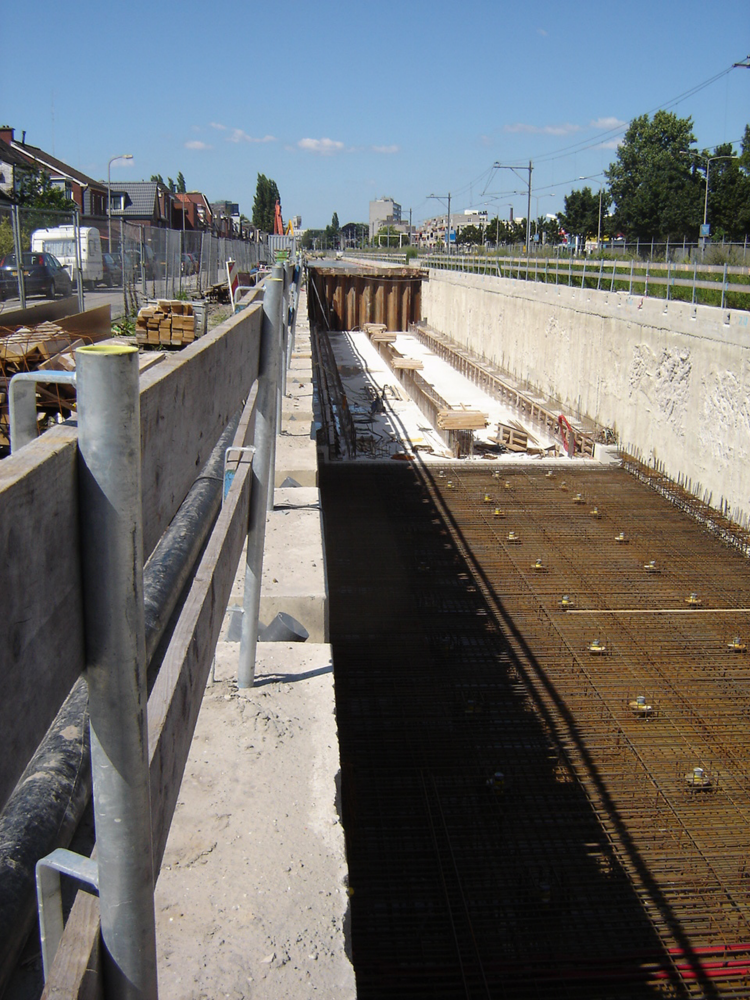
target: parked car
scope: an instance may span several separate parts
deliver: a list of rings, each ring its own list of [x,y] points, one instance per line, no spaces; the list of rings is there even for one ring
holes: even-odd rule
[[[103,261],[103,281],[109,287],[122,286],[122,267],[119,259],[112,254],[106,252],[102,255]]]
[[[122,284],[122,276],[124,271],[126,283],[140,280],[140,269],[137,265],[131,250],[123,252],[117,251],[110,254],[116,266],[119,270],[119,283]]]
[[[18,293],[17,288],[17,280],[11,273],[10,269],[0,268],[0,302],[3,302],[7,299],[15,297]]]
[[[146,280],[153,280],[157,275],[157,267],[153,250],[149,245],[143,245],[143,265]],[[127,248],[126,255],[126,268],[129,260],[136,282],[141,279],[141,249],[137,246]]]
[[[27,252],[22,254],[22,264],[26,295],[38,294],[48,298],[54,298],[59,295],[68,296],[72,291],[72,281],[66,270],[50,252]],[[4,289],[17,282],[17,262],[15,252],[0,258],[0,269],[3,273],[2,285]]]
[[[67,271],[74,285],[77,283],[77,262],[79,255],[84,286],[91,289],[102,279],[102,250],[99,230],[92,227],[82,227],[78,229],[79,242],[78,255],[76,245],[76,228],[70,225],[36,230],[31,234],[31,252],[49,252],[58,260]]]

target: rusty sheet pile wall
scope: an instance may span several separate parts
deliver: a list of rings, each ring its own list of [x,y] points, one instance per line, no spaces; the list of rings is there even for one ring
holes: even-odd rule
[[[346,330],[363,329],[366,323],[383,323],[389,330],[407,331],[409,324],[421,319],[421,290],[422,272],[407,268],[358,269],[356,272],[342,268],[311,266],[308,271],[311,288],[308,295],[311,323],[333,330]]]

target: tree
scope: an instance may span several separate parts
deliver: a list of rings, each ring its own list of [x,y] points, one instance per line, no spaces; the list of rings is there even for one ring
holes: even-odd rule
[[[631,239],[678,239],[695,232],[701,215],[699,184],[689,156],[683,155],[695,140],[691,118],[681,119],[672,113],[660,110],[650,119],[648,113],[631,121],[615,160],[605,172],[615,204],[614,225]]]
[[[72,214],[78,209],[75,202],[67,197],[60,187],[53,185],[48,175],[41,171],[30,170],[23,175],[15,195],[15,201],[23,211],[21,238],[23,248],[28,249],[30,245],[30,235],[35,229],[51,227],[70,223]]]
[[[745,144],[750,138],[747,126],[743,144],[743,153],[736,159],[731,143],[725,143],[716,147],[712,153],[706,150],[696,159],[695,170],[701,170],[704,199],[707,161],[709,157],[727,157],[711,161],[708,171],[708,208],[707,217],[712,237],[735,241],[742,240],[750,229],[750,178],[742,166]]]
[[[551,218],[547,215],[537,220],[537,227],[536,231],[539,235],[539,242],[546,244],[553,245],[560,241],[560,223],[558,217]],[[604,218],[601,223],[604,227]]]
[[[150,176],[150,181],[159,183],[164,184],[164,180],[161,174],[154,174]]]
[[[384,226],[379,229],[375,238],[375,246],[382,246],[384,245],[390,247],[392,246],[399,247],[405,236],[407,245],[409,244],[409,236],[399,231],[393,226]]]
[[[326,227],[325,233],[329,247],[338,248],[340,239],[340,229],[338,216],[336,212],[334,212],[332,218],[331,224]]]
[[[482,245],[484,241],[484,228],[481,226],[477,227],[473,225],[468,225],[461,228],[457,235],[457,242],[462,244],[473,245]]]
[[[4,216],[0,221],[0,256],[3,256],[14,251],[14,240],[11,222],[9,216]]]
[[[321,247],[325,235],[325,231],[321,229],[306,229],[302,236],[300,243],[303,249],[316,249],[316,244]]]
[[[485,232],[486,238],[497,246],[500,246],[508,241],[508,223],[497,216],[488,222]]]
[[[259,173],[257,177],[256,192],[253,204],[252,222],[257,229],[267,233],[273,233],[274,229],[275,207],[277,200],[280,201],[280,195],[276,182]]]
[[[177,175],[176,185],[176,189],[177,193],[186,194],[186,184],[185,179],[181,171]]]
[[[600,205],[599,192],[593,193],[590,187],[586,186],[581,190],[575,190],[565,197],[564,211],[558,215],[560,224],[568,233],[577,235],[585,240],[588,237],[594,237],[599,233]],[[602,233],[604,233],[606,219],[611,199],[608,192],[602,192],[601,211]]]

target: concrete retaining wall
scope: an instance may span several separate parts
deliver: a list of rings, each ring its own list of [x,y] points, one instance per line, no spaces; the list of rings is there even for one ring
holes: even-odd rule
[[[593,290],[525,282],[495,277],[432,270],[423,285],[422,312],[430,326],[562,402],[563,407],[614,428],[621,446],[662,470],[746,526],[750,512],[750,326],[749,313]]]

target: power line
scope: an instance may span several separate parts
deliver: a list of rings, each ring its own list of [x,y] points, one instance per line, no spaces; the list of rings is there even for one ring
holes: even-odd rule
[[[600,133],[589,140],[582,140],[549,154],[541,155],[536,158],[537,163],[546,162],[589,149],[599,146],[608,139],[624,133],[634,119]],[[731,72],[734,66],[730,66],[705,81],[692,87],[670,100],[651,109],[646,114],[651,115],[660,110],[668,110],[711,85]]]

